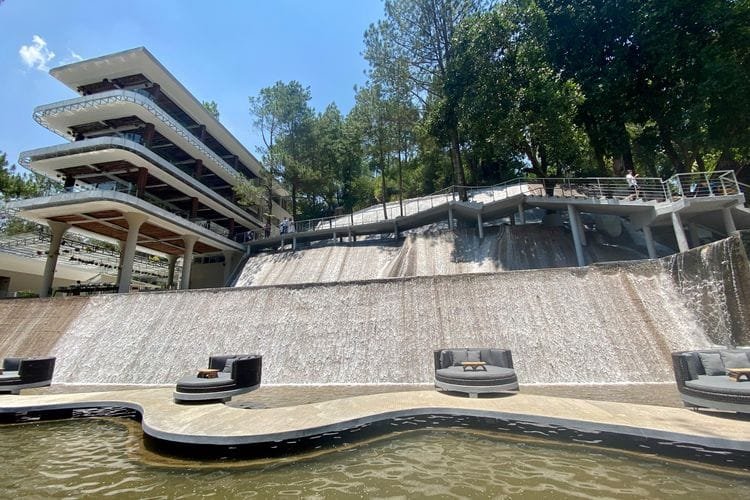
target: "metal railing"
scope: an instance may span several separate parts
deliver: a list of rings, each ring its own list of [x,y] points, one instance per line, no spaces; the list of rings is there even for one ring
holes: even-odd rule
[[[655,177],[636,177],[637,188],[632,190],[625,178],[615,177],[571,178],[538,178],[534,179],[518,178],[490,186],[451,186],[430,195],[403,201],[403,205],[397,201],[387,203],[384,210],[382,203],[358,212],[343,215],[297,221],[293,225],[294,231],[298,233],[321,230],[346,229],[350,227],[391,220],[401,216],[410,216],[460,199],[459,192],[466,191],[469,202],[490,203],[522,195],[531,196],[588,199],[616,199],[626,201],[657,202],[670,202],[689,197],[728,196],[741,194],[740,186],[733,171],[716,171],[699,173],[677,174],[666,180]]]

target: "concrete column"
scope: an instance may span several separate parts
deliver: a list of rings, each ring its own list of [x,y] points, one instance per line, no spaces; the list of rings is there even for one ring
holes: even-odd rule
[[[481,213],[477,213],[478,234],[480,239],[484,239],[483,228],[483,223]]]
[[[48,253],[41,287],[39,293],[39,297],[50,297],[52,286],[61,243],[63,237],[66,231],[71,227],[69,224],[55,221],[47,221],[51,231],[51,241]]]
[[[228,250],[223,250],[224,260],[224,281],[225,287],[231,274],[235,267],[237,260],[238,253],[234,251]]]
[[[647,249],[648,253],[650,259],[656,259],[657,257],[656,251],[653,238],[651,227],[646,225],[642,227],[644,235]]]
[[[519,204],[518,207],[519,222],[522,226],[526,223],[525,216],[525,211],[523,205],[524,204]]]
[[[448,215],[449,229],[452,230],[453,230],[453,221],[452,210],[452,206],[449,201],[448,208]]]
[[[296,251],[296,236],[293,236],[292,239],[292,251]]]
[[[672,212],[671,215],[672,220],[673,228],[678,245],[679,251],[684,252],[690,249],[682,224],[680,215],[676,212]]]
[[[119,283],[122,275],[123,261],[125,245],[124,241],[118,241],[118,246],[119,250],[118,257],[118,263],[117,276],[116,283]]]
[[[732,215],[730,208],[723,208],[722,213],[724,224],[727,235],[730,235],[737,232],[737,231]]]
[[[578,229],[581,242],[583,246],[587,246],[587,238],[585,233],[585,229],[581,218],[580,211],[576,210],[575,212],[576,218],[576,224]]]
[[[394,238],[397,239],[398,239],[399,235],[399,231],[397,223],[394,220],[393,224],[394,232]]]
[[[194,246],[198,239],[199,238],[195,235],[190,234],[182,236],[185,246],[183,257],[183,261],[182,274],[180,288],[184,290],[189,288],[190,279],[192,263],[193,251]]]
[[[168,273],[167,288],[170,289],[173,287],[174,281],[174,276],[177,257],[176,255],[168,255]]]
[[[698,225],[689,221],[688,225],[689,239],[691,243],[691,247],[694,248],[700,245],[700,235]]]
[[[118,293],[125,293],[129,292],[132,276],[133,265],[139,231],[140,226],[148,219],[147,215],[140,213],[125,213],[124,216],[128,223],[128,233],[124,249],[122,253],[122,269],[120,274],[120,278],[118,286]]]
[[[578,265],[580,267],[585,266],[585,262],[578,225],[577,212],[573,205],[567,205],[570,222],[570,226],[575,248]]]

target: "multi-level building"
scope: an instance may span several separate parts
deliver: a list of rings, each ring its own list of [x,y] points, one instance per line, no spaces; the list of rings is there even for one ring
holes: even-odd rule
[[[28,168],[63,183],[66,191],[45,197],[15,202],[13,206],[22,218],[50,225],[52,238],[40,294],[46,297],[52,286],[60,241],[67,230],[119,243],[121,251],[118,280],[120,293],[130,290],[133,260],[136,249],[168,257],[172,267],[177,258],[183,258],[181,288],[222,286],[244,253],[243,236],[264,227],[266,216],[258,211],[235,204],[233,187],[244,178],[252,180],[261,176],[263,167],[243,145],[143,47],[51,69],[50,74],[78,93],[80,97],[41,106],[34,110],[34,120],[71,142],[23,152],[19,162]],[[273,191],[272,214],[275,221],[288,215],[281,204],[287,193],[280,187]]]

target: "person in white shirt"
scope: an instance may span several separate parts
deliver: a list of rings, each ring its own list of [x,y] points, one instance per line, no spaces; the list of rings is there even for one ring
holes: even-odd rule
[[[634,200],[638,198],[639,194],[638,190],[639,188],[637,180],[638,174],[634,174],[634,173],[630,168],[627,172],[625,177],[627,182],[630,193],[627,200]]]

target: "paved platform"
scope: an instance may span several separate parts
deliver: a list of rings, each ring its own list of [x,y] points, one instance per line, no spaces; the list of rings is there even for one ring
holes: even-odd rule
[[[218,404],[198,405],[181,405],[173,402],[171,387],[104,392],[65,394],[0,396],[0,414],[117,406],[136,410],[141,414],[143,431],[152,438],[178,444],[232,446],[291,442],[345,431],[384,421],[417,416],[438,416],[472,417],[524,426],[527,434],[550,434],[559,439],[562,431],[573,432],[569,440],[607,445],[605,437],[609,436],[620,442],[629,441],[639,448],[651,448],[647,443],[662,445],[668,443],[678,448],[704,451],[710,449],[719,454],[734,454],[743,467],[750,466],[750,415],[696,412],[688,409],[529,395],[521,393],[501,397],[472,399],[431,391],[414,391],[366,395],[296,406],[262,409],[245,409]]]

